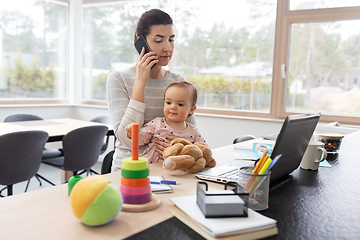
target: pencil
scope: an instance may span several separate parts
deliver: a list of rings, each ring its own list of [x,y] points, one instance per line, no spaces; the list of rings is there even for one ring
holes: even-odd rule
[[[266,162],[265,163],[261,169],[258,174],[264,174],[268,168],[271,162],[272,162],[271,158],[267,158]],[[252,193],[257,186],[261,178],[262,177],[256,177],[255,182],[254,180],[251,186],[248,191],[250,195]]]
[[[264,153],[255,167],[252,173],[255,174],[257,174],[260,170],[264,163],[267,158],[266,159],[268,151],[265,151]]]
[[[267,158],[267,153],[269,152],[265,151],[264,153],[253,170],[252,173],[253,174],[258,174],[258,173],[265,162],[265,161]],[[255,179],[255,177],[254,176],[250,176],[244,187],[247,191],[248,189],[252,184]]]

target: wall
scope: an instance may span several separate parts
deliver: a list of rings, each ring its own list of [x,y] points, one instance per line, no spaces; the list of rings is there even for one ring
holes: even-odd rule
[[[0,121],[2,122],[6,116],[11,115],[9,114],[23,113],[27,113],[37,115],[45,119],[64,118],[68,117],[72,117],[74,114],[74,109],[76,109],[72,106],[67,105],[47,106],[32,106],[16,105],[12,105],[10,106],[1,106],[0,117]]]
[[[279,132],[282,125],[282,120],[278,121],[271,121],[271,122],[258,119],[254,119],[238,118],[237,119],[225,117],[203,116],[196,115],[197,126],[211,148],[215,148],[227,145],[232,144],[235,138],[240,135],[252,135],[256,137],[268,136],[269,135],[276,134]]]

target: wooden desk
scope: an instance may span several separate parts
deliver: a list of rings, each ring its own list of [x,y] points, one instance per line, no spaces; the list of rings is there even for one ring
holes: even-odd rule
[[[4,198],[0,198],[0,210],[1,216],[0,221],[2,239],[85,239],[89,240],[94,239],[122,239],[152,226],[173,216],[168,210],[168,206],[173,205],[169,199],[175,197],[190,195],[195,194],[196,188],[196,177],[192,174],[187,174],[183,171],[176,171],[172,172],[165,170],[161,167],[161,163],[156,164],[151,164],[150,175],[161,175],[166,179],[181,181],[184,184],[172,186],[173,193],[162,194],[158,194],[162,203],[158,208],[152,211],[141,213],[134,213],[120,212],[112,222],[102,227],[88,227],[81,223],[73,214],[70,205],[66,184],[17,195]],[[119,171],[105,175],[105,176],[119,187],[121,175]],[[223,186],[214,183],[209,185],[213,187],[223,188]]]
[[[261,213],[276,220],[279,234],[269,239],[357,239],[360,235],[360,229],[359,180],[360,165],[358,157],[360,153],[358,145],[360,137],[360,132],[345,137],[339,155],[334,156],[330,162],[332,168],[321,168],[317,171],[307,171],[298,169],[288,178],[270,189],[269,209]],[[167,207],[173,205],[169,198],[196,194],[196,180],[194,175],[185,173],[181,171],[170,172],[162,169],[160,163],[150,165],[150,175],[162,175],[166,179],[181,181],[182,185],[172,186],[174,192],[170,194],[158,194],[162,202],[159,208],[149,212],[139,213],[132,213],[120,212],[112,222],[102,227],[88,227],[84,225],[73,215],[70,207],[66,184],[4,198],[0,198],[0,222],[2,239],[123,239],[136,233],[143,234],[142,239],[150,238],[154,232],[166,232],[166,220],[172,217]],[[213,150],[214,156],[218,162],[224,163],[233,160],[233,144],[225,147]],[[118,187],[120,180],[120,171],[106,175]],[[209,182],[209,189],[222,189],[223,185]],[[161,233],[161,239],[170,239],[168,235]],[[176,232],[181,240],[181,232]],[[150,227],[161,222],[161,224]]]

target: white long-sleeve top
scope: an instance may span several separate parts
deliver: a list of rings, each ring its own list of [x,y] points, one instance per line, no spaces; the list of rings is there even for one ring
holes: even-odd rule
[[[157,117],[164,117],[163,109],[164,103],[164,94],[167,87],[170,83],[177,81],[185,81],[185,79],[181,76],[168,71],[165,77],[160,79],[153,79],[149,78],[145,90],[145,98],[144,103],[129,99],[132,98],[131,97],[136,75],[136,72],[132,67],[121,71],[114,71],[108,75],[106,90],[109,113],[113,127],[114,132],[116,139],[114,157],[113,155],[112,171],[117,171],[121,169],[122,159],[131,156],[131,142],[127,137],[125,127],[130,124],[137,122],[140,126]],[[191,115],[186,121],[196,126],[194,115]]]

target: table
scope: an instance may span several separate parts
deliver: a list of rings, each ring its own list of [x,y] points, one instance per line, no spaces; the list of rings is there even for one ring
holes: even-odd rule
[[[82,127],[97,125],[105,125],[109,128],[108,134],[114,135],[112,125],[105,124],[94,122],[80,120],[69,118],[58,118],[60,119],[36,120],[29,121],[11,122],[0,122],[0,135],[14,132],[36,130],[41,130],[47,132],[49,136],[48,142],[61,141],[63,136],[69,132],[75,129]]]
[[[53,142],[62,141],[63,136],[64,136],[69,132],[78,128],[89,126],[100,125],[106,125],[108,128],[108,135],[114,135],[112,125],[80,120],[69,118],[62,118],[58,119],[38,120],[27,121],[11,122],[0,122],[0,135],[16,132],[22,131],[41,130],[47,132],[49,136],[48,142]],[[72,172],[66,171],[61,170],[61,182],[65,182],[67,180],[72,176]]]
[[[357,185],[360,181],[356,173],[360,172],[359,156],[360,150],[357,145],[360,138],[360,132],[345,137],[339,154],[332,157],[330,163],[332,168],[321,168],[317,171],[308,171],[297,169],[286,179],[274,185],[270,191],[269,204],[269,209],[261,213],[276,220],[279,234],[268,239],[357,239],[360,235],[360,220],[359,189]],[[170,239],[167,232],[174,232],[173,224],[174,218],[167,209],[172,204],[170,198],[195,194],[197,180],[194,175],[179,171],[170,172],[162,169],[160,162],[150,166],[150,175],[162,175],[164,178],[183,182],[183,184],[172,186],[174,192],[170,194],[158,194],[162,202],[159,208],[152,211],[141,213],[132,213],[120,212],[112,222],[102,227],[87,227],[72,215],[66,184],[4,198],[0,199],[0,217],[1,235],[5,239],[122,239],[138,233],[140,237],[159,236],[159,230],[163,239]],[[233,145],[212,150],[216,160],[223,164],[233,159]],[[105,175],[117,186],[120,182],[120,171]],[[222,189],[224,185],[209,182],[209,190]],[[185,230],[176,232],[180,239]],[[171,228],[170,231],[165,230]]]

